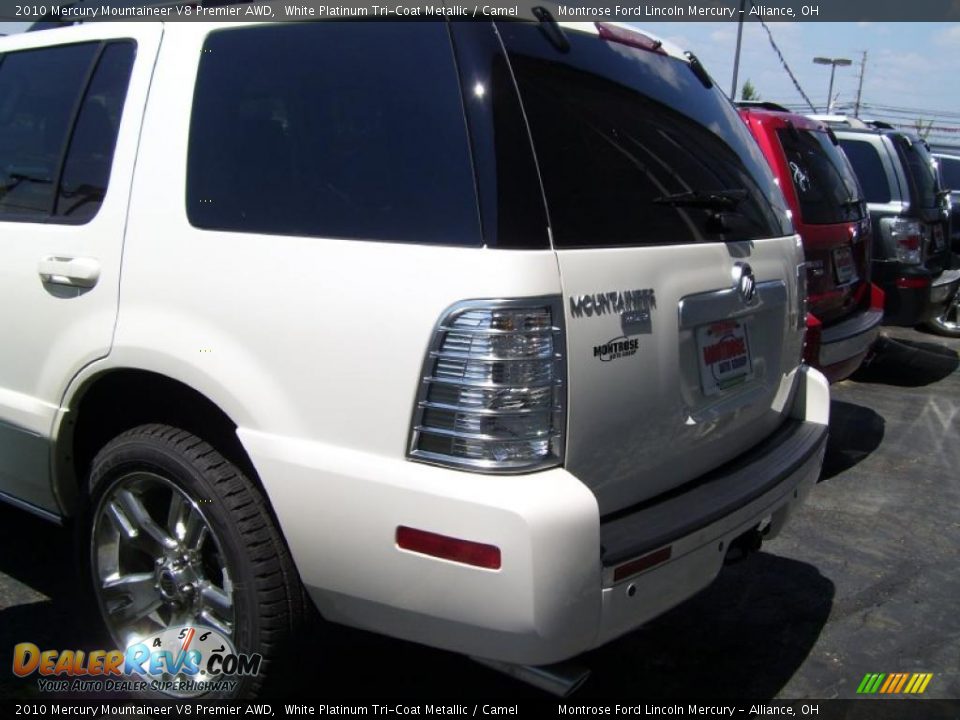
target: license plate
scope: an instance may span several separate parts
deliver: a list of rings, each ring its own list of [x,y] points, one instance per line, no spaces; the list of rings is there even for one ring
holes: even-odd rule
[[[854,261],[852,251],[850,247],[837,248],[833,251],[836,280],[838,285],[844,285],[858,280],[858,275]]]
[[[697,341],[702,389],[705,395],[714,395],[734,386],[744,383],[753,377],[752,364],[749,340],[746,326],[742,321],[730,320],[717,322],[697,328]]]

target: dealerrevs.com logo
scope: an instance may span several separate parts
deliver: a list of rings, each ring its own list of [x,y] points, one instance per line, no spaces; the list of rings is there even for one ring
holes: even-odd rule
[[[16,644],[13,656],[13,674],[23,678],[38,674],[38,689],[44,692],[142,692],[149,691],[160,692],[176,697],[195,697],[209,692],[230,693],[239,682],[238,677],[257,675],[263,658],[260,654],[237,653],[231,641],[218,631],[204,626],[178,626],[165,629],[156,635],[138,639],[123,650],[41,650],[37,645],[27,642]]]

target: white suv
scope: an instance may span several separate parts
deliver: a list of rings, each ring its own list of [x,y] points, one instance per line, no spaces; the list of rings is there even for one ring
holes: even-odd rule
[[[242,652],[274,657],[299,620],[304,589],[325,619],[512,665],[559,662],[635,628],[709,584],[729,552],[772,534],[818,478],[827,432],[829,397],[824,377],[801,364],[804,324],[803,255],[778,188],[740,118],[695,58],[639,32],[605,24],[562,24],[539,8],[523,23],[102,23],[47,30],[0,39],[0,327],[7,347],[0,360],[0,498],[56,522],[75,519],[100,613],[119,648],[172,627],[202,625],[217,630]],[[234,693],[254,693],[260,679],[246,677]]]

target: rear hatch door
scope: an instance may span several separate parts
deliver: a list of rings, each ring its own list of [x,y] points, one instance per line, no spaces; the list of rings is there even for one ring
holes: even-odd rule
[[[706,74],[679,53],[630,30],[586,24],[576,28],[504,22],[498,26],[519,89],[541,175],[564,295],[569,379],[566,467],[592,489],[605,516],[678,487],[750,448],[777,427],[784,418],[791,371],[797,367],[801,349],[795,273],[802,258],[780,192],[758,148],[731,105]]]
[[[869,300],[868,292],[870,257],[869,224],[866,203],[852,167],[830,134],[824,131],[786,126],[775,131],[783,154],[791,186],[784,191],[793,194],[799,211],[798,228],[802,236],[807,265],[809,310],[825,325],[829,325],[851,314]]]

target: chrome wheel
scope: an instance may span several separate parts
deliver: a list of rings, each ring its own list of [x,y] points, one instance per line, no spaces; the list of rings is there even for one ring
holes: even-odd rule
[[[94,512],[91,539],[91,558],[95,590],[102,614],[115,641],[123,648],[172,626],[207,625],[234,641],[234,586],[220,541],[197,502],[171,481],[156,473],[136,471],[118,477],[105,491]]]
[[[953,337],[960,337],[960,292],[958,292],[946,307],[941,315],[933,319],[930,323],[935,331]]]

